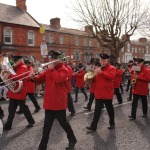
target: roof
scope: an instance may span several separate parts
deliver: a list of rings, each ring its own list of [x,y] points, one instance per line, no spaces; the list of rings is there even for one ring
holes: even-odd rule
[[[13,6],[0,3],[0,22],[10,23],[15,24],[29,26],[35,27],[39,27],[39,23],[28,13],[24,11],[17,7]]]
[[[89,36],[89,34],[84,31],[78,30],[79,29],[74,29],[66,28],[62,27],[58,29],[54,28],[49,25],[43,24],[40,25],[44,26],[45,30],[50,31],[64,33],[78,35],[83,35],[81,36],[85,35],[83,36]]]

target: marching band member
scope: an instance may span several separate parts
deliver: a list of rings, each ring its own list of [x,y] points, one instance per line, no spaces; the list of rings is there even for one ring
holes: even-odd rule
[[[145,67],[144,63],[144,59],[138,59],[137,61],[139,68],[140,66],[140,70],[139,72],[135,71],[134,70],[135,74],[135,75],[132,76],[132,80],[133,79],[136,81],[133,90],[132,88],[133,98],[132,107],[131,111],[131,115],[129,116],[130,120],[135,120],[136,118],[136,112],[139,98],[140,100],[141,98],[142,103],[142,107],[143,113],[142,117],[147,117],[148,106],[147,102],[148,86],[148,82],[150,81],[150,77],[149,70]]]
[[[49,136],[54,119],[56,118],[59,120],[58,121],[67,134],[67,137],[69,141],[69,143],[68,147],[66,147],[67,150],[69,149],[73,149],[77,141],[72,129],[69,123],[66,118],[67,98],[67,86],[68,74],[68,70],[63,64],[58,61],[56,61],[61,54],[55,51],[50,51],[51,59],[55,61],[55,62],[49,65],[47,70],[36,76],[32,73],[30,76],[31,79],[38,83],[45,83],[44,99],[44,103],[43,106],[45,110],[45,115],[43,131],[42,138],[38,149],[41,150],[45,150],[48,148],[47,147]]]
[[[76,87],[75,92],[75,102],[74,100],[75,103],[78,102],[78,95],[79,87],[82,93],[83,93],[85,97],[85,101],[87,101],[88,97],[85,91],[84,86],[85,82],[84,84],[84,76],[85,72],[82,64],[80,63],[78,66],[78,71],[73,73],[73,77],[74,75],[76,79],[75,84],[75,89]]]
[[[113,97],[114,93],[114,80],[116,72],[116,68],[109,64],[109,55],[105,54],[100,54],[100,58],[101,69],[97,69],[96,71],[97,73],[95,79],[96,85],[94,95],[95,93],[95,102],[96,100],[94,114],[93,120],[90,126],[86,128],[89,130],[94,131],[98,130],[97,129],[97,125],[101,114],[102,107],[103,109],[103,105],[104,103],[107,110],[110,119],[109,120],[110,127],[109,125],[108,129],[112,129],[115,127],[114,114],[114,108],[112,102]]]
[[[27,77],[27,81],[26,85],[27,89],[26,88],[27,92],[26,90],[27,95],[30,99],[34,105],[35,109],[34,113],[35,112],[36,113],[37,111],[38,113],[40,109],[41,109],[38,103],[36,98],[35,97],[34,92],[35,94],[35,83],[30,80],[32,79],[28,78]],[[28,70],[28,76],[33,69],[32,65],[31,67],[31,62],[28,60],[24,60],[24,62]],[[17,112],[17,114],[22,114],[23,113],[21,109],[20,108]]]
[[[114,81],[114,92],[117,98],[119,104],[123,104],[121,103],[123,102],[121,94],[119,90],[121,84],[123,73],[124,72],[120,69],[120,65],[118,62],[116,65],[116,73]]]
[[[89,101],[86,107],[82,107],[86,110],[91,111],[91,107],[93,102],[95,98],[94,94],[95,90],[95,79],[93,79],[93,81],[91,83],[90,88],[90,92]],[[100,63],[95,63],[94,70],[96,70],[99,66],[100,68]]]
[[[23,85],[22,90],[18,93],[13,93],[13,91],[9,90],[8,91],[8,98],[10,99],[9,101],[9,105],[8,109],[9,113],[7,120],[7,121],[4,125],[4,130],[11,130],[12,125],[16,110],[18,105],[19,105],[21,109],[29,124],[25,127],[28,128],[32,127],[35,122],[28,107],[25,103],[26,95],[26,87],[27,89],[26,84],[26,79],[23,80]],[[16,74],[14,75],[10,74],[8,78],[13,78],[12,81],[13,83],[13,81],[21,79],[26,76],[25,72],[27,72],[27,68],[24,63],[22,57],[23,56],[14,56],[14,60],[16,68],[15,67]]]
[[[68,69],[69,77],[68,75],[67,85],[67,89],[68,103],[68,109],[71,113],[70,116],[74,116],[76,112],[75,111],[73,103],[73,100],[71,94],[72,89],[71,85],[71,81],[73,72],[72,69],[68,64],[68,61],[65,57],[63,60],[64,66]]]
[[[34,110],[35,114],[37,111],[38,113],[40,109],[41,109],[37,101],[37,98],[36,100],[34,93],[35,95],[35,83],[30,80],[32,79],[27,79],[27,88],[28,86],[27,91],[27,95],[30,99],[34,105],[35,107],[35,112]],[[24,61],[26,66],[28,70],[28,71],[32,71],[33,69],[32,65],[31,67],[31,62],[28,60],[26,60]],[[30,72],[29,73],[30,75]]]

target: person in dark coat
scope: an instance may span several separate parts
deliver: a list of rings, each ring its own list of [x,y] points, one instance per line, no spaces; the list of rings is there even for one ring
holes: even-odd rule
[[[45,110],[45,115],[43,131],[42,137],[38,150],[46,150],[49,138],[49,135],[55,118],[59,119],[58,120],[58,121],[67,134],[67,137],[69,141],[69,144],[67,148],[66,146],[66,150],[68,150],[73,149],[77,141],[73,131],[69,123],[66,118],[66,111],[68,102],[67,95],[67,81],[69,77],[68,73],[68,69],[64,66],[62,62],[57,61],[59,56],[61,54],[55,51],[51,51],[50,53],[52,61],[56,61],[48,66],[48,69],[36,76],[32,73],[30,76],[33,81],[37,83],[45,83],[44,96],[44,101],[43,106]]]

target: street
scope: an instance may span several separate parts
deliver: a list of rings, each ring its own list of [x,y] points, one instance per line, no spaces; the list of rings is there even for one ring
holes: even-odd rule
[[[119,106],[115,95],[113,101],[115,109],[115,122],[116,126],[114,130],[108,130],[109,122],[107,113],[106,109],[103,110],[99,121],[98,128],[96,132],[87,131],[86,126],[89,126],[93,118],[94,104],[93,104],[91,112],[85,111],[82,106],[86,106],[87,102],[84,101],[84,97],[82,93],[79,93],[79,102],[74,104],[76,111],[76,116],[70,117],[67,109],[67,118],[69,121],[77,138],[78,141],[75,147],[76,150],[150,150],[150,117],[146,118],[141,117],[142,113],[141,102],[140,100],[138,104],[137,115],[137,119],[134,121],[129,121],[129,117],[131,110],[131,102],[127,101],[128,94],[127,92],[123,94],[123,104],[120,105]],[[31,111],[36,122],[33,128],[28,129],[24,127],[28,124],[25,118],[22,114],[20,115],[16,114],[13,123],[12,130],[8,131],[4,131],[2,138],[0,140],[0,150],[37,150],[41,139],[43,124],[44,116],[44,112],[43,108],[39,113],[33,113],[35,108],[30,100],[27,100],[27,103]],[[66,134],[60,126],[56,119],[51,131],[47,150],[64,150],[68,144],[68,140],[67,139]],[[7,118],[8,114],[8,102],[4,102],[6,103],[2,103],[2,107],[5,113],[5,116],[3,120],[5,122]],[[43,96],[42,98],[37,98],[42,108]],[[76,94],[72,94],[73,100]],[[147,115],[150,116],[149,110]],[[148,100],[150,99],[148,96]]]

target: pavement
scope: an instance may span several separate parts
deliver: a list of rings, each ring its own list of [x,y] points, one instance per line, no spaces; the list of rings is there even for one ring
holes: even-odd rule
[[[79,102],[74,104],[77,113],[74,117],[69,116],[70,112],[69,113],[67,109],[67,118],[71,125],[76,136],[78,141],[75,147],[75,150],[150,150],[150,117],[145,118],[141,117],[142,113],[141,104],[140,100],[138,104],[137,115],[137,119],[134,121],[129,121],[129,117],[131,110],[131,102],[127,101],[128,94],[127,92],[122,94],[123,100],[123,104],[119,105],[117,101],[115,95],[113,101],[115,109],[115,120],[116,126],[114,130],[107,130],[109,123],[108,117],[106,109],[103,110],[99,121],[97,131],[95,132],[87,131],[86,126],[89,126],[92,120],[93,116],[94,108],[94,103],[90,112],[83,110],[83,106],[86,106],[87,102],[84,101],[84,97],[82,93],[79,93]],[[27,129],[24,127],[28,124],[23,114],[20,115],[16,114],[13,123],[12,130],[8,131],[4,131],[2,138],[0,140],[0,150],[37,150],[41,139],[42,133],[43,124],[44,116],[44,112],[43,108],[39,113],[33,113],[35,108],[30,100],[27,100],[27,104],[29,107],[36,122],[33,128]],[[60,126],[57,120],[55,120],[50,134],[48,146],[47,150],[65,150],[66,146],[68,145],[68,141],[66,135],[64,131]],[[1,105],[5,113],[5,118],[4,116],[3,122],[5,122],[7,118],[8,114],[8,103],[2,103]],[[41,98],[37,98],[38,101],[42,108],[43,97],[39,97]],[[72,95],[73,99],[75,98],[74,92]],[[150,116],[150,112],[148,110],[148,116]]]

